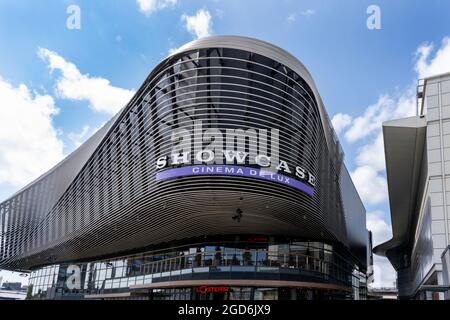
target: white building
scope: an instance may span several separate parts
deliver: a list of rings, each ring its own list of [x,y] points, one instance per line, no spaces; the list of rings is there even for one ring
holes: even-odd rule
[[[393,233],[392,239],[374,248],[374,253],[388,257],[398,274],[399,298],[432,299],[444,299],[444,291],[449,290],[443,279],[441,256],[449,244],[450,186],[450,73],[428,78],[419,83],[418,92],[417,116],[390,121],[383,123],[383,132],[385,148],[386,165]]]

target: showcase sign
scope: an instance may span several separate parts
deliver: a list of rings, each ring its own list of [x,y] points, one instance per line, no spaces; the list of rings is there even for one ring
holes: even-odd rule
[[[172,131],[171,141],[173,145],[170,155],[159,157],[156,162],[156,181],[163,181],[180,177],[206,175],[237,176],[269,181],[292,187],[313,197],[316,179],[314,175],[301,166],[289,164],[287,160],[279,159],[279,129],[270,129],[270,138],[267,129],[227,129],[223,131],[217,128],[212,128],[202,131],[202,121],[194,121],[193,130],[183,129],[176,129]]]
[[[179,177],[202,175],[240,176],[270,181],[286,185],[292,187],[309,195],[314,196],[314,189],[306,184],[281,174],[266,172],[261,169],[252,168],[227,165],[206,165],[204,166],[189,166],[170,169],[157,173],[156,180],[160,181],[172,179]]]

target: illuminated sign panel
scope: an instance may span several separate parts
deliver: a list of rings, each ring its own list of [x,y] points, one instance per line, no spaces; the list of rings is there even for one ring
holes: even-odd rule
[[[294,188],[311,196],[314,196],[314,190],[311,186],[287,176],[281,174],[275,173],[262,169],[228,165],[206,165],[202,166],[187,166],[165,170],[157,173],[156,178],[157,181],[162,181],[181,177],[203,175],[214,175],[237,176],[260,179],[274,182],[289,186]]]
[[[213,293],[224,293],[229,292],[230,287],[220,286],[215,287],[213,286],[200,286],[195,288],[195,292],[200,294]]]

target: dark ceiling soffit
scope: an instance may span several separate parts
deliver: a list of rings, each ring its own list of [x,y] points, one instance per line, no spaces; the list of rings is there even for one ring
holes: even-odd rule
[[[411,117],[402,119],[390,121],[383,123],[383,132],[385,151],[386,166],[393,233],[393,238],[375,247],[373,251],[376,255],[387,256],[395,268],[399,266],[401,258],[396,256],[396,250],[408,245],[410,231],[413,225],[415,209],[421,171],[421,163],[423,156],[426,134],[426,119],[422,117]],[[402,173],[399,174],[394,160],[406,155],[407,154],[413,154],[413,160],[408,169],[408,174]],[[399,190],[393,187],[395,181],[407,181],[408,179],[412,180],[410,189],[406,188]],[[405,144],[402,142],[406,139],[414,139],[414,143],[411,143],[408,147],[410,152],[405,152]],[[408,208],[399,209],[401,199],[407,199]],[[392,148],[396,144],[401,144],[403,149]]]

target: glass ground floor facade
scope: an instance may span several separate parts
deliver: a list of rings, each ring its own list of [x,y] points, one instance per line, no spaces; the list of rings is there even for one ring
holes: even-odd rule
[[[77,262],[41,267],[31,272],[28,299],[129,299],[168,300],[272,300],[321,299],[366,299],[366,278],[365,269],[343,248],[338,245],[314,241],[291,239],[281,239],[258,235],[256,236],[236,236],[224,238],[190,239],[187,244],[175,244],[118,257],[89,262]]]
[[[333,290],[329,291],[316,289],[298,288],[274,288],[252,287],[214,286],[197,286],[197,287],[166,289],[155,289],[146,291],[136,292],[124,295],[118,294],[110,294],[85,296],[86,299],[109,300],[122,300],[126,299],[141,300],[200,300],[204,301],[251,300],[334,300],[339,299],[343,300],[352,298],[348,291],[339,291]]]

